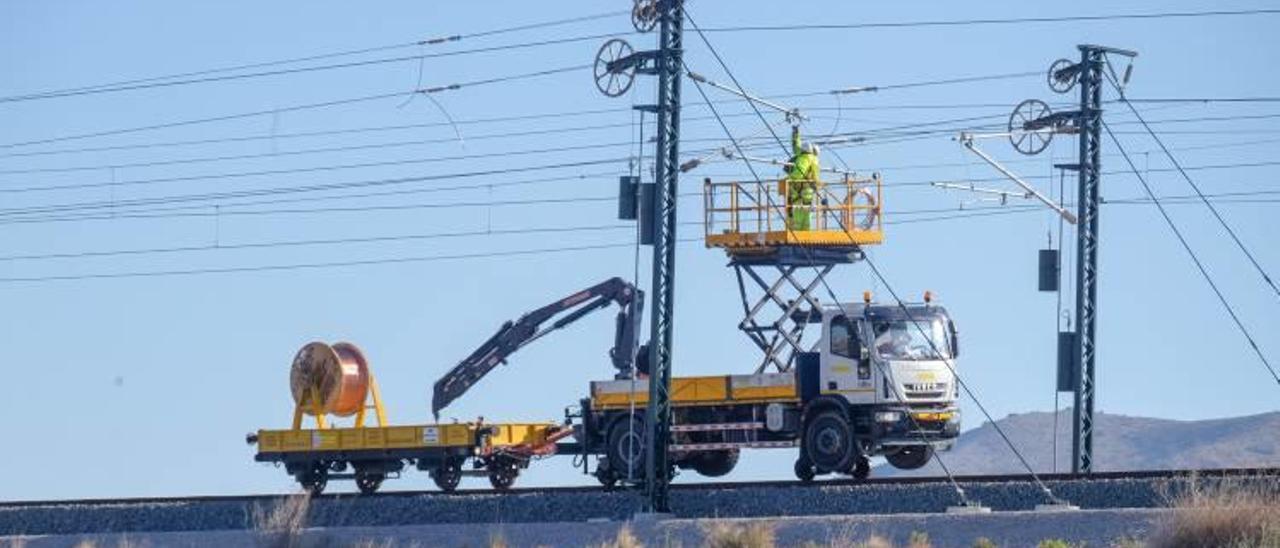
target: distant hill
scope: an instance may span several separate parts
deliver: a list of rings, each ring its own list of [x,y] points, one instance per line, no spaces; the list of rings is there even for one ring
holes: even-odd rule
[[[1097,414],[1095,418],[1094,471],[1107,471],[1280,466],[1280,411],[1251,416],[1197,421],[1181,421],[1107,414]],[[1025,473],[1025,469],[1007,447],[990,422],[962,434],[953,450],[941,454],[945,464],[957,475],[984,474]],[[1001,428],[1010,438],[1037,472],[1053,472],[1053,432],[1054,414],[1049,411],[1010,415],[998,421]],[[1058,413],[1057,471],[1069,473],[1071,462],[1071,409]],[[875,468],[875,476],[942,475],[936,459],[924,468],[913,471],[901,471],[884,464]]]

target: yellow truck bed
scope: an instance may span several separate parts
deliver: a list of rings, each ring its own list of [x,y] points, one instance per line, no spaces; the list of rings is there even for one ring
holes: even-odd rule
[[[322,451],[349,451],[407,449],[459,448],[480,448],[478,429],[488,429],[489,435],[484,438],[488,447],[501,447],[545,442],[557,425],[550,423],[497,423],[491,424],[458,423],[454,424],[431,424],[378,427],[308,429],[258,430],[257,435],[258,453],[288,453]]]
[[[672,378],[670,402],[677,406],[712,405],[735,403],[794,401],[799,399],[798,387],[793,372],[746,375],[722,375]],[[593,409],[614,409],[636,405],[642,405],[648,403],[648,379],[597,381],[591,383],[591,405]]]

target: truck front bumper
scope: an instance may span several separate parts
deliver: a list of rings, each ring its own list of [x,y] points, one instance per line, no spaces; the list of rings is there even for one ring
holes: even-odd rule
[[[927,410],[898,408],[878,411],[873,416],[873,436],[877,445],[886,446],[915,445],[925,444],[949,448],[960,434],[960,415],[958,409],[947,409],[943,410],[931,409]]]

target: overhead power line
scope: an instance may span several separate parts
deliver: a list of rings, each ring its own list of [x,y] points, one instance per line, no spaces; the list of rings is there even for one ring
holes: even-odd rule
[[[434,58],[500,51],[592,40],[613,36],[613,34],[572,37],[428,54],[370,60],[243,74],[226,75],[214,77],[209,75],[259,68],[263,68],[419,46],[437,45],[456,42],[466,38],[475,38],[612,17],[626,12],[606,13],[510,27],[468,34],[457,34],[408,42],[301,57],[120,81],[109,83],[0,97],[0,103],[16,102],[184,85],[347,68]]]
[[[290,106],[281,108],[159,124],[49,138],[28,141],[0,144],[0,149],[6,149],[26,146],[132,133],[247,118],[303,110],[317,109],[404,96],[407,92],[401,91],[324,102]],[[503,76],[414,90],[413,93],[435,93],[471,87],[526,79],[590,68],[590,65],[577,65],[533,72]]]
[[[304,185],[300,186],[267,188],[208,193],[176,195],[113,201],[76,202],[0,210],[0,216],[6,216],[94,209],[104,209],[200,201],[218,200],[286,194],[394,185],[435,180],[447,180],[531,171],[582,167],[627,161],[625,157],[596,160],[586,160],[557,163],[418,176]]]
[[[58,281],[181,276],[257,272],[303,270],[389,264],[398,264],[538,255],[544,254],[632,247],[630,243],[537,248],[499,252],[484,252],[370,259],[342,261],[278,264],[237,267],[186,269],[155,271],[141,271],[79,274],[0,278],[0,283],[28,283]],[[700,238],[677,240],[683,242],[700,241]]]
[[[524,228],[435,233],[403,234],[378,236],[257,242],[235,243],[212,243],[204,245],[123,249],[0,256],[0,261],[17,261],[71,259],[142,255],[167,254],[208,251],[224,251],[347,244],[382,243],[404,241],[462,238],[466,237],[583,232],[597,232],[623,229],[634,230],[634,225],[629,224],[555,227],[528,227]]]
[[[1268,102],[1280,102],[1280,97],[1218,97],[1216,98],[1131,98],[1125,99],[1125,101],[1135,103],[1245,103]],[[1114,102],[1119,102],[1119,100],[1115,100]]]
[[[946,20],[930,20],[886,22],[844,23],[820,23],[777,25],[733,26],[703,28],[704,32],[712,33],[721,32],[768,32],[791,31],[887,29],[995,25],[1051,23],[1068,23],[1131,20],[1174,19],[1233,16],[1266,15],[1280,14],[1280,9],[1251,9],[1247,10],[1226,10],[1191,12],[1161,12],[1130,14],[1111,14],[1041,17],[997,18],[985,18]]]

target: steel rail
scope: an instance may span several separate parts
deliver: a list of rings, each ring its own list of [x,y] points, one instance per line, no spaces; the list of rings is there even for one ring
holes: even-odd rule
[[[1057,473],[1038,475],[1044,482],[1089,482],[1134,479],[1222,478],[1280,476],[1280,467],[1176,470],[1150,470],[1095,472],[1090,474]],[[92,507],[127,505],[184,504],[207,502],[265,502],[296,495],[297,493],[276,494],[119,498],[12,501],[0,501],[0,511],[28,508],[66,506]],[[672,491],[704,491],[769,488],[812,488],[842,486],[870,486],[915,485],[947,482],[947,478],[939,476],[871,478],[865,480],[841,479],[804,482],[797,480],[782,480],[672,484]],[[384,491],[369,495],[354,493],[337,493],[323,494],[312,498],[326,500],[365,499],[383,497],[464,497],[480,495],[529,495],[595,493],[607,490],[599,485],[582,486],[534,487],[503,490],[489,489],[462,489],[452,492],[433,490]],[[996,475],[956,475],[955,482],[965,484],[1002,483],[1034,483],[1030,474],[1000,474]],[[633,488],[616,488],[611,491],[640,493],[640,485]]]

